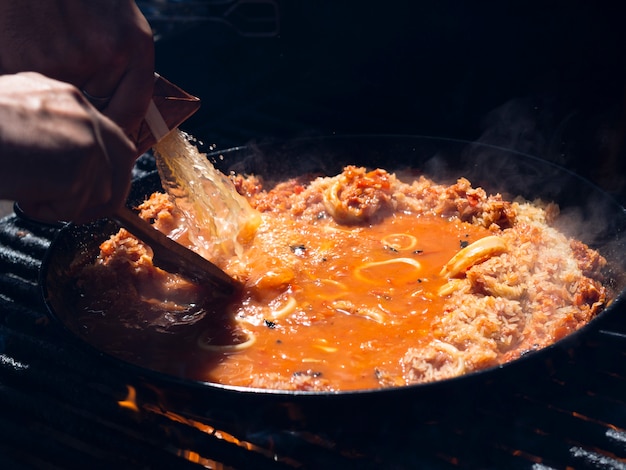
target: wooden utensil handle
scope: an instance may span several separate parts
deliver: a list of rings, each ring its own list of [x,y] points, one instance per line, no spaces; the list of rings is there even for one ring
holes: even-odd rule
[[[231,295],[241,284],[231,277],[217,266],[193,251],[174,241],[142,219],[130,209],[124,207],[117,211],[114,217],[120,225],[152,248],[153,254],[153,264],[169,272],[178,273],[196,283],[210,283],[218,290],[218,294]]]

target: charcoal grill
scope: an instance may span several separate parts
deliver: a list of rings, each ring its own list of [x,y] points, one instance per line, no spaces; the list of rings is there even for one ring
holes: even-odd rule
[[[320,468],[399,469],[626,469],[626,327],[618,315],[591,334],[576,349],[557,355],[540,371],[515,369],[496,384],[477,390],[470,387],[419,405],[397,400],[395,413],[376,413],[371,409],[353,409],[359,429],[329,420],[326,427],[292,419],[283,427],[278,415],[264,420],[243,413],[236,400],[208,402],[194,392],[137,373],[87,351],[72,342],[46,314],[38,283],[39,266],[57,230],[7,215],[0,220],[0,468],[69,469],[73,468],[186,469],[316,469]],[[206,106],[189,123],[192,133],[222,148],[269,136],[285,137],[313,132],[386,132],[440,134],[473,140],[481,134],[477,119],[505,99],[553,84],[530,82],[517,55],[504,56],[497,47],[483,55],[469,54],[470,46],[485,47],[488,38],[502,47],[513,18],[518,20],[510,35],[517,37],[536,15],[520,15],[520,11],[486,11],[457,5],[456,14],[442,7],[415,7],[419,16],[400,9],[371,8],[354,11],[331,2],[265,2],[281,9],[280,38],[238,37],[233,28],[196,24],[157,44],[157,69],[182,87],[201,96]],[[536,117],[544,126],[537,139],[515,140],[516,150],[533,152],[584,171],[574,152],[598,151],[583,137],[601,135],[610,113],[602,107],[624,83],[624,67],[596,67],[619,55],[621,42],[598,16],[597,9],[568,2],[568,9],[537,10],[554,19],[544,23],[561,30],[532,29],[533,42],[549,36],[554,42],[544,55],[534,56],[535,63],[553,66],[551,53],[564,44],[566,33],[592,18],[598,26],[587,36],[581,28],[577,41],[558,58],[557,66],[579,73],[572,60],[579,44],[584,42],[587,60],[601,49],[589,67],[594,71],[576,83],[568,80],[564,98],[547,111],[545,97],[533,101],[541,106]],[[440,47],[431,54],[422,52],[415,68],[397,66],[408,56],[384,57],[384,68],[365,75],[384,50],[401,51],[399,30],[413,26],[418,23],[409,39],[417,43],[426,38]],[[565,122],[560,110],[571,110],[571,98],[583,88],[591,91],[582,102],[583,111]],[[423,90],[416,102],[401,94],[402,77]],[[423,72],[432,65],[444,67],[440,90]],[[140,157],[134,173],[137,178],[154,169],[151,156]],[[509,87],[482,89],[478,83],[494,73]],[[484,69],[493,56],[503,60],[500,70]],[[460,62],[466,69],[450,71],[445,64]],[[466,24],[473,30],[475,42],[467,43]],[[439,41],[442,23],[451,41]],[[588,77],[611,77],[600,86]],[[159,18],[163,37],[171,25]],[[214,60],[198,61],[202,49]],[[400,74],[381,79],[387,69]],[[457,88],[450,88],[454,74],[458,73]],[[598,155],[610,151],[601,141]],[[352,49],[365,39],[363,50]],[[156,5],[175,2],[137,2]],[[388,33],[389,41],[376,43]],[[522,146],[532,140],[533,149]]]
[[[545,368],[528,371],[515,369],[494,383],[474,390],[471,385],[452,394],[419,398],[429,402],[416,407],[409,395],[392,398],[399,401],[392,407],[380,402],[382,411],[357,407],[352,411],[359,428],[328,418],[323,424],[305,417],[282,421],[273,409],[270,416],[244,407],[245,401],[207,401],[200,393],[136,373],[76,345],[46,314],[38,286],[38,268],[56,230],[10,215],[0,220],[0,389],[0,463],[5,468],[83,468],[87,461],[90,468],[435,468],[518,468],[537,469],[560,468],[626,468],[626,333],[616,320],[610,320],[575,349],[554,355]],[[155,167],[151,155],[141,156],[134,171],[138,178]],[[425,409],[439,410],[434,413],[424,413]]]

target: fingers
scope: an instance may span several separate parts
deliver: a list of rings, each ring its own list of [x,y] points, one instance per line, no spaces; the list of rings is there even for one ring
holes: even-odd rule
[[[111,99],[111,96],[95,96],[83,89],[82,92],[85,98],[90,102],[93,107],[99,111],[104,110],[108,105]]]
[[[130,2],[130,8],[124,10],[123,24],[130,25],[125,30],[127,34],[121,50],[109,53],[109,59],[102,66],[95,70],[87,80],[83,80],[81,87],[94,106],[119,125],[129,135],[138,128],[145,114],[153,91],[154,75],[154,44],[151,28],[144,16],[134,2]]]
[[[130,188],[132,167],[134,162],[135,149],[134,145],[113,122],[101,115],[94,124],[100,127],[96,132],[100,134],[100,138],[94,138],[93,144],[89,150],[84,150],[84,154],[74,162],[69,162],[74,168],[64,168],[64,173],[51,176],[60,180],[54,189],[43,187],[43,192],[33,191],[19,200],[20,207],[27,216],[43,222],[72,221],[76,223],[84,223],[111,215],[125,203]]]
[[[139,126],[144,117],[153,92],[154,76],[153,69],[141,69],[133,67],[122,78],[108,104],[101,112],[118,124],[128,134],[132,134]]]
[[[136,147],[117,124],[93,108],[75,87],[34,73],[0,77],[0,120],[3,124],[0,139],[0,162],[3,170],[0,174],[0,198],[17,200],[25,214],[35,219],[50,222],[61,220],[80,223],[110,215],[125,202],[130,186],[131,174],[136,155]]]
[[[130,135],[138,128],[144,117],[153,92],[154,76],[154,71],[150,60],[139,64],[135,62],[113,80],[111,78],[115,73],[109,71],[100,78],[91,80],[82,87],[82,92],[91,104],[123,129]],[[115,84],[111,85],[114,80]]]
[[[99,120],[101,124],[100,135],[100,146],[103,156],[108,162],[107,168],[109,177],[105,187],[88,202],[74,221],[79,223],[111,215],[125,203],[130,190],[132,169],[135,161],[136,151],[134,144],[115,123],[104,116],[100,116]]]
[[[25,217],[34,221],[49,224],[65,223],[77,219],[80,213],[76,211],[76,207],[75,202],[71,202],[66,200],[60,200],[58,201],[48,201],[44,202],[34,201],[18,201],[19,207]]]
[[[95,165],[91,170],[90,175],[86,175],[82,200],[78,198],[72,220],[77,223],[81,223],[110,215],[123,205],[130,189],[132,168],[134,164],[136,151],[133,143],[116,124],[105,116],[93,111],[92,114],[95,143],[94,152]]]
[[[153,93],[154,75],[154,42],[151,28],[148,22],[134,2],[132,2],[131,13],[136,26],[134,30],[136,34],[132,39],[133,52],[127,66],[118,83],[109,106],[103,111],[106,115],[119,125],[129,134],[135,131],[139,126],[144,116]]]

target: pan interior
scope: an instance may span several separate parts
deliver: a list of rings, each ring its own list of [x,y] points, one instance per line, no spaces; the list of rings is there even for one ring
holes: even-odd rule
[[[382,168],[399,173],[424,174],[437,182],[451,183],[461,176],[469,179],[474,187],[479,186],[492,193],[501,193],[507,200],[518,195],[530,200],[538,199],[557,202],[561,208],[560,227],[570,235],[597,249],[609,260],[616,300],[586,327],[558,342],[553,347],[569,347],[577,342],[585,331],[620,309],[624,280],[626,247],[623,234],[626,222],[623,209],[606,193],[575,174],[537,158],[500,148],[460,141],[427,137],[393,136],[358,137],[339,137],[309,139],[260,145],[253,144],[207,155],[221,171],[263,175],[268,180],[279,180],[305,173],[337,174],[347,164]],[[71,280],[70,267],[77,257],[95,258],[100,243],[119,229],[113,221],[103,220],[87,225],[65,227],[51,246],[42,267],[42,285],[46,302],[53,317],[66,327],[70,335],[93,350],[145,372],[157,374],[162,378],[198,384],[185,375],[185,367],[181,364],[160,371],[149,358],[171,354],[170,335],[156,337],[129,336],[129,341],[141,341],[145,346],[140,357],[127,357],[103,344],[91,344],[90,339],[83,334],[84,327],[76,322],[76,306],[80,294]],[[135,180],[129,200],[131,206],[137,204],[154,191],[161,189],[158,173],[154,172]],[[519,361],[539,360],[553,348],[548,348],[525,355]],[[203,387],[230,388],[202,382]],[[282,393],[270,390],[255,390],[261,393]],[[488,369],[480,374],[496,372]],[[317,392],[301,392],[305,395]]]

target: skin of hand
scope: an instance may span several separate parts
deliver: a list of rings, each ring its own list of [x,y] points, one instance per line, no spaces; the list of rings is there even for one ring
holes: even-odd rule
[[[122,205],[129,190],[132,167],[137,156],[134,146],[126,136],[135,136],[152,95],[154,79],[154,44],[150,26],[133,0],[0,0],[0,76],[0,146],[0,199],[18,200],[21,208],[30,217],[45,221],[70,220],[79,223],[109,215]],[[99,107],[101,115],[87,101],[79,89],[96,97],[109,97],[107,106]],[[36,72],[43,75],[19,73]]]
[[[0,199],[17,200],[25,213],[38,220],[50,222],[64,220],[82,223],[109,215],[123,204],[130,188],[131,173],[136,151],[134,144],[112,120],[97,111],[77,88],[67,83],[55,80],[34,72],[0,76],[0,179]]]
[[[150,26],[133,0],[0,0],[0,75],[28,71],[35,71],[52,78],[70,83],[96,97],[110,97],[109,104],[100,111],[119,125],[127,135],[133,135],[145,114],[152,92],[154,65],[154,43]]]

